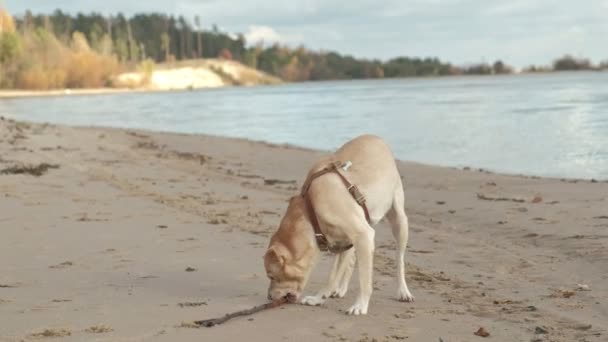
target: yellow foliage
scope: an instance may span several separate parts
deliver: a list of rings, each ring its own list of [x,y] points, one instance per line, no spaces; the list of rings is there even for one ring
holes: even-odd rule
[[[83,53],[90,52],[90,49],[91,50],[86,37],[83,33],[79,32],[74,32],[72,36],[72,49],[77,53]]]
[[[65,86],[69,88],[96,88],[108,86],[112,76],[118,72],[119,68],[119,64],[116,58],[108,56],[102,56],[90,51],[86,52],[79,52],[73,53],[68,57],[67,78]]]
[[[66,80],[66,74],[64,70],[44,70],[39,65],[30,69],[24,71],[18,75],[17,84],[16,84],[18,88],[29,89],[38,89],[42,90],[62,88]]]
[[[14,32],[15,30],[15,24],[13,19],[9,13],[4,9],[0,7],[0,34],[4,32]]]
[[[6,70],[14,70],[11,74],[4,75],[4,82],[0,85],[9,86],[25,89],[37,89],[41,90],[63,88],[95,88],[111,86],[113,76],[120,72],[120,65],[116,57],[110,54],[104,55],[97,53],[90,48],[85,36],[78,32],[74,34],[69,48],[57,40],[52,33],[40,28],[27,34],[22,38],[23,52],[18,58],[13,58],[10,65],[6,65]]]

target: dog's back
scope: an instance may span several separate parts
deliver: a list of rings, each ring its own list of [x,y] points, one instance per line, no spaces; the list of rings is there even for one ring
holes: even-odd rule
[[[366,198],[372,222],[375,223],[383,217],[390,208],[394,197],[394,189],[401,186],[401,179],[394,158],[393,154],[387,144],[379,137],[372,135],[363,135],[353,139],[345,144],[333,154],[318,161],[311,169],[309,175],[325,167],[332,162],[336,160],[343,162],[351,161],[352,165],[343,173],[349,181],[359,187]],[[349,212],[361,210],[348,192],[339,176],[335,174],[328,174],[315,180],[309,192],[315,204],[322,213],[331,213],[341,209]],[[326,216],[325,220],[332,220]]]

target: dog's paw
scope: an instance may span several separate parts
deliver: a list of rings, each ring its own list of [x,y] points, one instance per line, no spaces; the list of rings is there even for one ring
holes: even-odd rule
[[[346,295],[348,288],[346,287],[342,288],[339,288],[333,291],[330,296],[332,298],[342,298]]]
[[[397,297],[399,301],[404,302],[414,302],[414,297],[409,291],[406,287],[405,289],[400,289],[398,292]]]
[[[319,296],[306,296],[299,302],[304,305],[315,306],[322,305],[325,301],[325,299]]]
[[[350,307],[346,312],[346,314],[351,315],[366,315],[367,313],[367,305],[359,304],[361,303],[356,303],[356,304]]]

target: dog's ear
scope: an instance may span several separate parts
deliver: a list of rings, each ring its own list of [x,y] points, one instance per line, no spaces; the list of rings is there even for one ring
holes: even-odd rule
[[[285,261],[285,257],[279,254],[275,248],[274,247],[270,247],[266,252],[264,256],[264,258],[267,262],[272,263],[278,263],[281,267],[284,265]]]

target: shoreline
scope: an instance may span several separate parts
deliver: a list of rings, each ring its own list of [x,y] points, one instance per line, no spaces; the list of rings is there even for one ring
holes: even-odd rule
[[[22,99],[44,97],[82,96],[90,96],[105,95],[138,93],[142,94],[159,93],[191,92],[196,91],[213,90],[231,88],[280,86],[289,83],[281,83],[279,84],[238,85],[226,85],[215,87],[186,88],[182,89],[164,89],[142,88],[97,88],[75,89],[36,90],[6,90],[0,89],[0,100],[7,99]]]
[[[44,90],[0,90],[0,99],[30,98],[41,97],[68,96],[100,95],[108,94],[137,93],[153,92],[156,90],[144,89],[114,88],[87,88],[85,89],[66,89]]]
[[[272,84],[265,84],[263,83],[252,85],[225,84],[221,86],[172,89],[134,88],[87,88],[65,89],[39,90],[5,89],[0,89],[0,99],[28,98],[39,97],[64,96],[100,95],[128,93],[145,93],[170,92],[195,91],[205,89],[212,89],[238,87],[251,87],[304,84],[308,83],[329,82],[374,81],[416,80],[429,80],[459,78],[509,77],[530,76],[536,75],[594,73],[608,73],[608,70],[580,70],[578,71],[557,71],[545,72],[523,73],[480,75],[456,75],[434,76],[420,76],[393,78],[344,79],[324,80],[312,80],[301,82],[284,82]]]
[[[277,148],[301,150],[313,153],[331,153],[331,150],[320,149],[303,146],[291,143],[278,143],[265,140],[260,140],[243,137],[233,136],[226,136],[217,134],[203,133],[190,133],[162,130],[162,131],[138,128],[120,127],[89,125],[76,125],[60,124],[49,122],[40,122],[16,119],[11,117],[6,117],[0,116],[2,118],[19,122],[37,125],[48,125],[63,126],[78,129],[100,129],[143,132],[149,134],[161,134],[196,137],[205,137],[238,141],[244,143],[250,143],[263,145]],[[516,177],[526,179],[542,179],[574,183],[580,182],[599,183],[608,183],[608,178],[589,178],[562,176],[541,175],[522,172],[509,172],[491,169],[483,166],[473,165],[457,166],[436,164],[396,158],[398,162],[414,164],[426,167],[432,167],[464,171],[492,174],[509,177]],[[166,92],[169,90],[157,90],[152,92]]]

